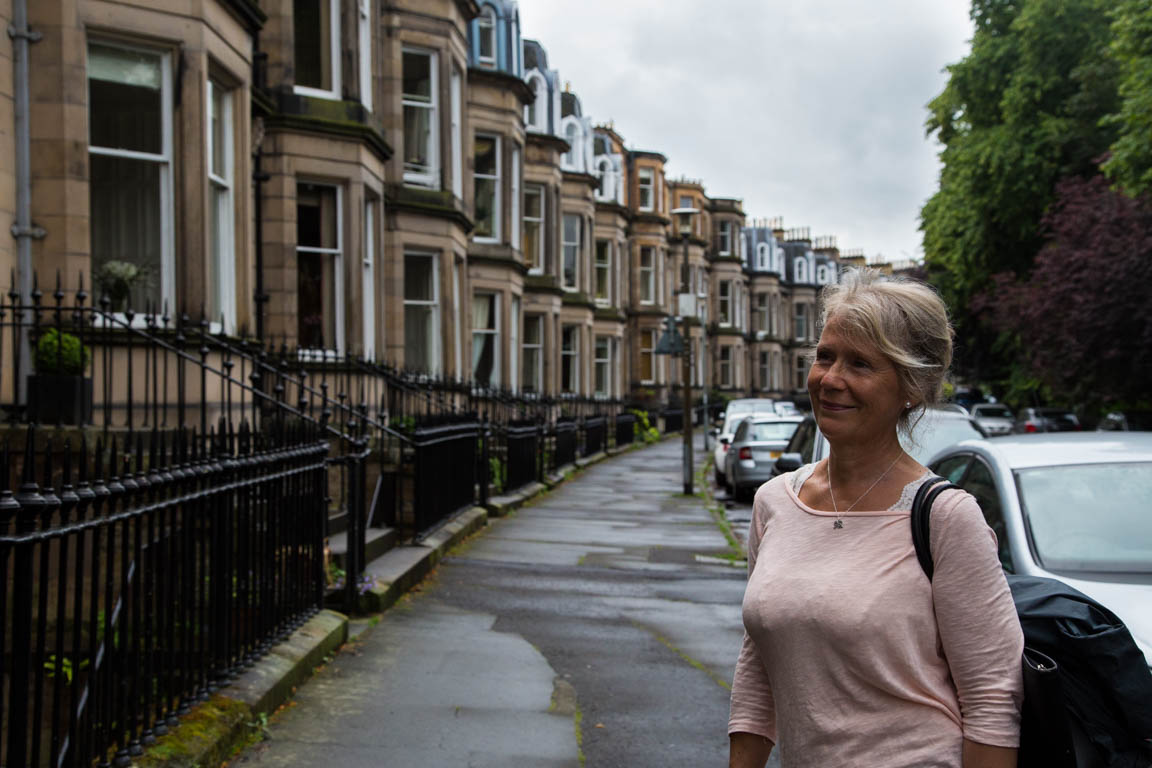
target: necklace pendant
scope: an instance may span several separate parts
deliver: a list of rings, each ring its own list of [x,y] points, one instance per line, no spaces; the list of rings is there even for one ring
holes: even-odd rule
[[[841,519],[836,519],[833,525],[834,529],[842,529],[843,527],[843,523]]]

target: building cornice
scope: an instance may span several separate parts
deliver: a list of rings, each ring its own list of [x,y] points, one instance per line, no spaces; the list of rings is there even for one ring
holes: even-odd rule
[[[669,218],[663,214],[654,212],[645,212],[639,211],[633,214],[633,221],[637,223],[652,223],[667,226],[672,222]]]
[[[656,159],[660,160],[663,163],[667,163],[667,157],[661,153],[653,151],[643,150],[628,150],[629,158],[642,157]]]
[[[595,303],[583,292],[570,291],[564,290],[562,293],[562,305],[567,306],[574,306],[589,309],[595,311],[596,307]]]
[[[469,264],[486,264],[500,267],[514,271],[523,276],[527,275],[528,269],[524,263],[516,259],[510,255],[487,252],[480,252],[470,251],[468,255],[468,260]],[[510,249],[506,249],[511,253]]]
[[[563,179],[566,181],[571,181],[579,183],[584,183],[595,190],[599,185],[599,180],[596,176],[582,172],[575,172],[562,170]]]
[[[324,136],[341,136],[360,140],[374,152],[382,162],[386,162],[394,154],[383,133],[369,122],[369,114],[359,102],[329,100],[300,95],[287,90],[280,90],[272,93],[275,111],[265,118],[266,128],[288,130]]]
[[[519,78],[499,70],[493,70],[475,67],[468,67],[469,85],[478,84],[485,84],[501,90],[510,90],[518,97],[522,104],[527,105],[534,101],[535,95],[526,82]]]
[[[617,322],[625,322],[627,318],[626,314],[621,310],[617,308],[608,306],[597,306],[594,315],[594,319]]]
[[[596,207],[597,211],[602,211],[614,213],[625,219],[628,223],[633,219],[634,215],[627,207],[613,201],[596,201]]]
[[[471,218],[455,205],[455,199],[451,192],[410,187],[395,183],[390,183],[385,186],[385,204],[388,209],[402,211],[454,221],[468,234],[473,230],[474,224]]]
[[[561,154],[567,153],[572,146],[564,138],[550,134],[531,131],[530,130],[525,133],[527,143],[552,149]]]
[[[547,293],[559,296],[563,296],[564,292],[554,276],[543,274],[526,274],[524,282],[524,287],[526,292],[537,293]]]
[[[628,317],[667,317],[668,313],[663,309],[656,307],[650,308],[630,308],[625,311]]]

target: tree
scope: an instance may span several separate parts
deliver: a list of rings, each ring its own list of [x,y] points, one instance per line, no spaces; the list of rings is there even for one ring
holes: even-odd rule
[[[1017,336],[1024,369],[1048,387],[1054,398],[1094,410],[1119,403],[1147,408],[1152,394],[1152,295],[1147,286],[1152,283],[1152,200],[1129,197],[1110,187],[1107,179],[1099,175],[1089,179],[1071,178],[1059,183],[1056,200],[1042,223],[1048,242],[1036,258],[1030,277],[1023,278],[1006,271],[995,276],[992,288],[974,300],[989,315],[994,328]]]
[[[958,333],[957,370],[966,377],[987,381],[1008,379],[1012,362],[1003,352],[1012,345],[991,328],[981,308],[971,305],[971,298],[989,289],[992,275],[1004,271],[1025,276],[1043,242],[1040,224],[1060,178],[1094,173],[1093,161],[1106,151],[1117,133],[1114,127],[1101,127],[1100,119],[1118,108],[1115,61],[1108,55],[1110,28],[1107,10],[1118,0],[973,0],[971,14],[975,28],[970,55],[948,67],[949,81],[942,93],[928,105],[927,132],[942,142],[940,187],[922,208],[921,221],[928,274],[951,307]]]
[[[1111,157],[1103,166],[1104,171],[1127,191],[1134,194],[1152,194],[1152,4],[1146,0],[1123,0],[1114,13],[1112,53],[1118,64],[1120,77],[1119,90],[1121,101],[1119,112],[1109,120],[1119,132],[1119,136],[1113,145]]]

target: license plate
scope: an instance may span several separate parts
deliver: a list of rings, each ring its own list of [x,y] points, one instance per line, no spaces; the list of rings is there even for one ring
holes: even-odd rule
[[[769,455],[771,459],[777,459],[782,455],[782,451],[771,451],[770,450]]]

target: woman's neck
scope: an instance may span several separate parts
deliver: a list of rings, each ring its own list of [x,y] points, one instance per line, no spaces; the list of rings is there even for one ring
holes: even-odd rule
[[[882,473],[893,468],[905,454],[894,432],[891,438],[883,441],[871,441],[865,444],[853,443],[830,445],[830,470],[836,484],[847,487],[874,482]]]

